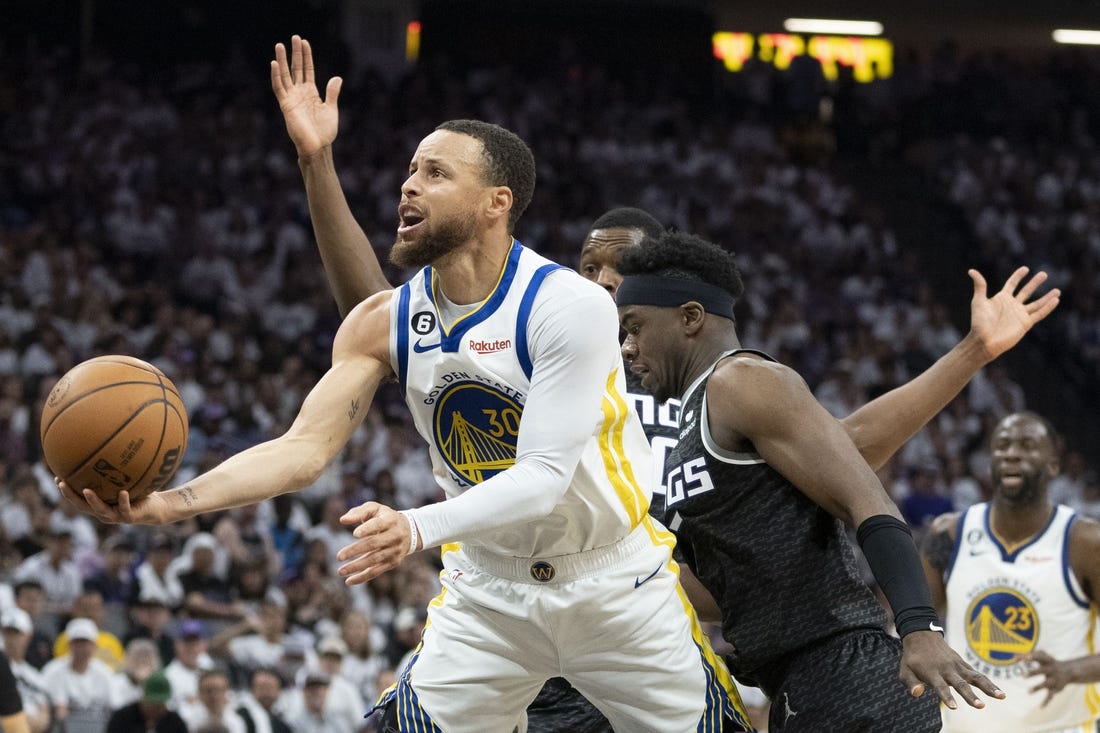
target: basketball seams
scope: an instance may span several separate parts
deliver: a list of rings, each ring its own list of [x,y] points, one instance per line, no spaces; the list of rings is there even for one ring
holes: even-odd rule
[[[161,379],[156,382],[135,380],[115,382],[96,387],[73,397],[68,397],[62,406],[55,411],[41,432],[41,439],[45,441],[50,428],[63,413],[81,401],[93,396],[99,392],[125,386],[143,385],[160,386],[162,394],[166,392],[173,394],[178,398],[182,399],[178,393],[165,387]],[[168,398],[161,397],[164,402]]]
[[[148,407],[158,404],[163,404],[167,400],[156,398],[145,402],[132,411],[127,419],[123,422],[109,435],[87,456],[80,461],[76,466],[68,472],[69,477],[82,470],[105,449],[105,447],[136,420],[137,420]],[[162,426],[157,451],[163,443],[166,421],[162,421]],[[154,452],[154,459],[158,454]]]
[[[178,418],[178,410],[175,406],[171,404],[166,395],[172,391],[167,389],[163,379],[157,378],[160,383],[162,394],[161,404],[164,404],[164,409],[161,424],[160,436],[155,450],[152,455],[151,459],[140,476],[135,479],[134,484],[139,485],[144,484],[151,469],[157,464],[164,446],[167,433],[168,418],[170,406],[176,413]]]
[[[70,483],[82,483],[110,503],[116,501],[120,490],[129,490],[132,498],[164,487],[178,468],[188,442],[189,421],[181,394],[168,376],[150,364],[126,355],[109,355],[90,359],[75,366],[57,382],[41,414],[40,434],[44,457],[51,469]]]

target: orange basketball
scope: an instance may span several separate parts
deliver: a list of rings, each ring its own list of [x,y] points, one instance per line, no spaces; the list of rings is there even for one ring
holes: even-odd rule
[[[41,420],[40,433],[44,458],[50,469],[77,492],[89,487],[108,503],[116,503],[119,491],[128,490],[132,500],[166,486],[178,468],[187,446],[188,422],[185,408],[176,387],[162,371],[144,361],[124,355],[106,355],[87,360],[75,366],[60,379],[47,397]]]

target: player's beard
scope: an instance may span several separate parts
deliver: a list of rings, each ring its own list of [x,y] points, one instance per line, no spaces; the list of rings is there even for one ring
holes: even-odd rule
[[[1045,477],[1035,470],[1021,475],[1019,486],[1008,488],[1002,484],[1002,473],[994,468],[993,478],[1003,501],[1010,505],[1019,506],[1037,505],[1045,498],[1047,485]]]
[[[405,268],[419,268],[437,263],[440,259],[456,250],[466,242],[475,238],[477,231],[477,219],[473,211],[464,215],[456,216],[438,223],[415,238],[406,240],[399,235],[389,254],[390,261],[397,266]]]

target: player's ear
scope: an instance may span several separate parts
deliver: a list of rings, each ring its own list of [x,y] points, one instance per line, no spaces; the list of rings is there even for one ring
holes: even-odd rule
[[[694,301],[690,301],[680,306],[680,318],[685,331],[689,335],[694,335],[701,329],[706,315],[704,310],[700,303]]]
[[[506,186],[496,186],[489,189],[489,198],[486,212],[489,217],[494,219],[499,218],[503,218],[507,219],[513,204],[513,195],[511,189]]]

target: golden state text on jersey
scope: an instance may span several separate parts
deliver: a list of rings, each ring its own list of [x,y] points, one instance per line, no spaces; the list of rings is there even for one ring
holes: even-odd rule
[[[517,241],[489,298],[448,323],[439,315],[439,292],[434,271],[428,266],[395,293],[394,326],[391,332],[391,352],[396,358],[395,369],[420,432],[434,446],[433,457],[457,486],[469,488],[514,465],[523,406],[533,367],[527,343],[527,325],[534,299],[546,276],[563,267],[542,259],[534,269],[519,267],[524,250]]]
[[[560,554],[604,545],[631,532],[645,518],[653,485],[652,452],[627,392],[621,357],[612,329],[616,321],[614,306],[603,290],[571,271],[514,242],[495,285],[484,302],[460,307],[445,300],[432,267],[424,268],[394,292],[390,307],[390,361],[401,385],[417,431],[428,443],[435,479],[450,499],[498,476],[525,458],[522,436],[548,425],[574,426],[585,442],[564,494],[550,515],[519,527],[501,528],[469,540],[513,555]],[[557,391],[574,388],[568,381],[554,382],[571,375],[571,335],[594,335],[593,326],[575,313],[591,314],[599,325],[600,338],[577,338],[583,345],[584,378],[602,383],[602,397],[569,413],[554,410],[555,400],[544,388],[549,382]],[[566,319],[560,316],[576,307],[577,311]]]
[[[482,375],[472,379],[468,372],[449,375],[452,380],[434,400],[433,438],[436,447],[457,483],[467,485],[477,484],[514,464],[522,405],[518,400],[521,394]]]

